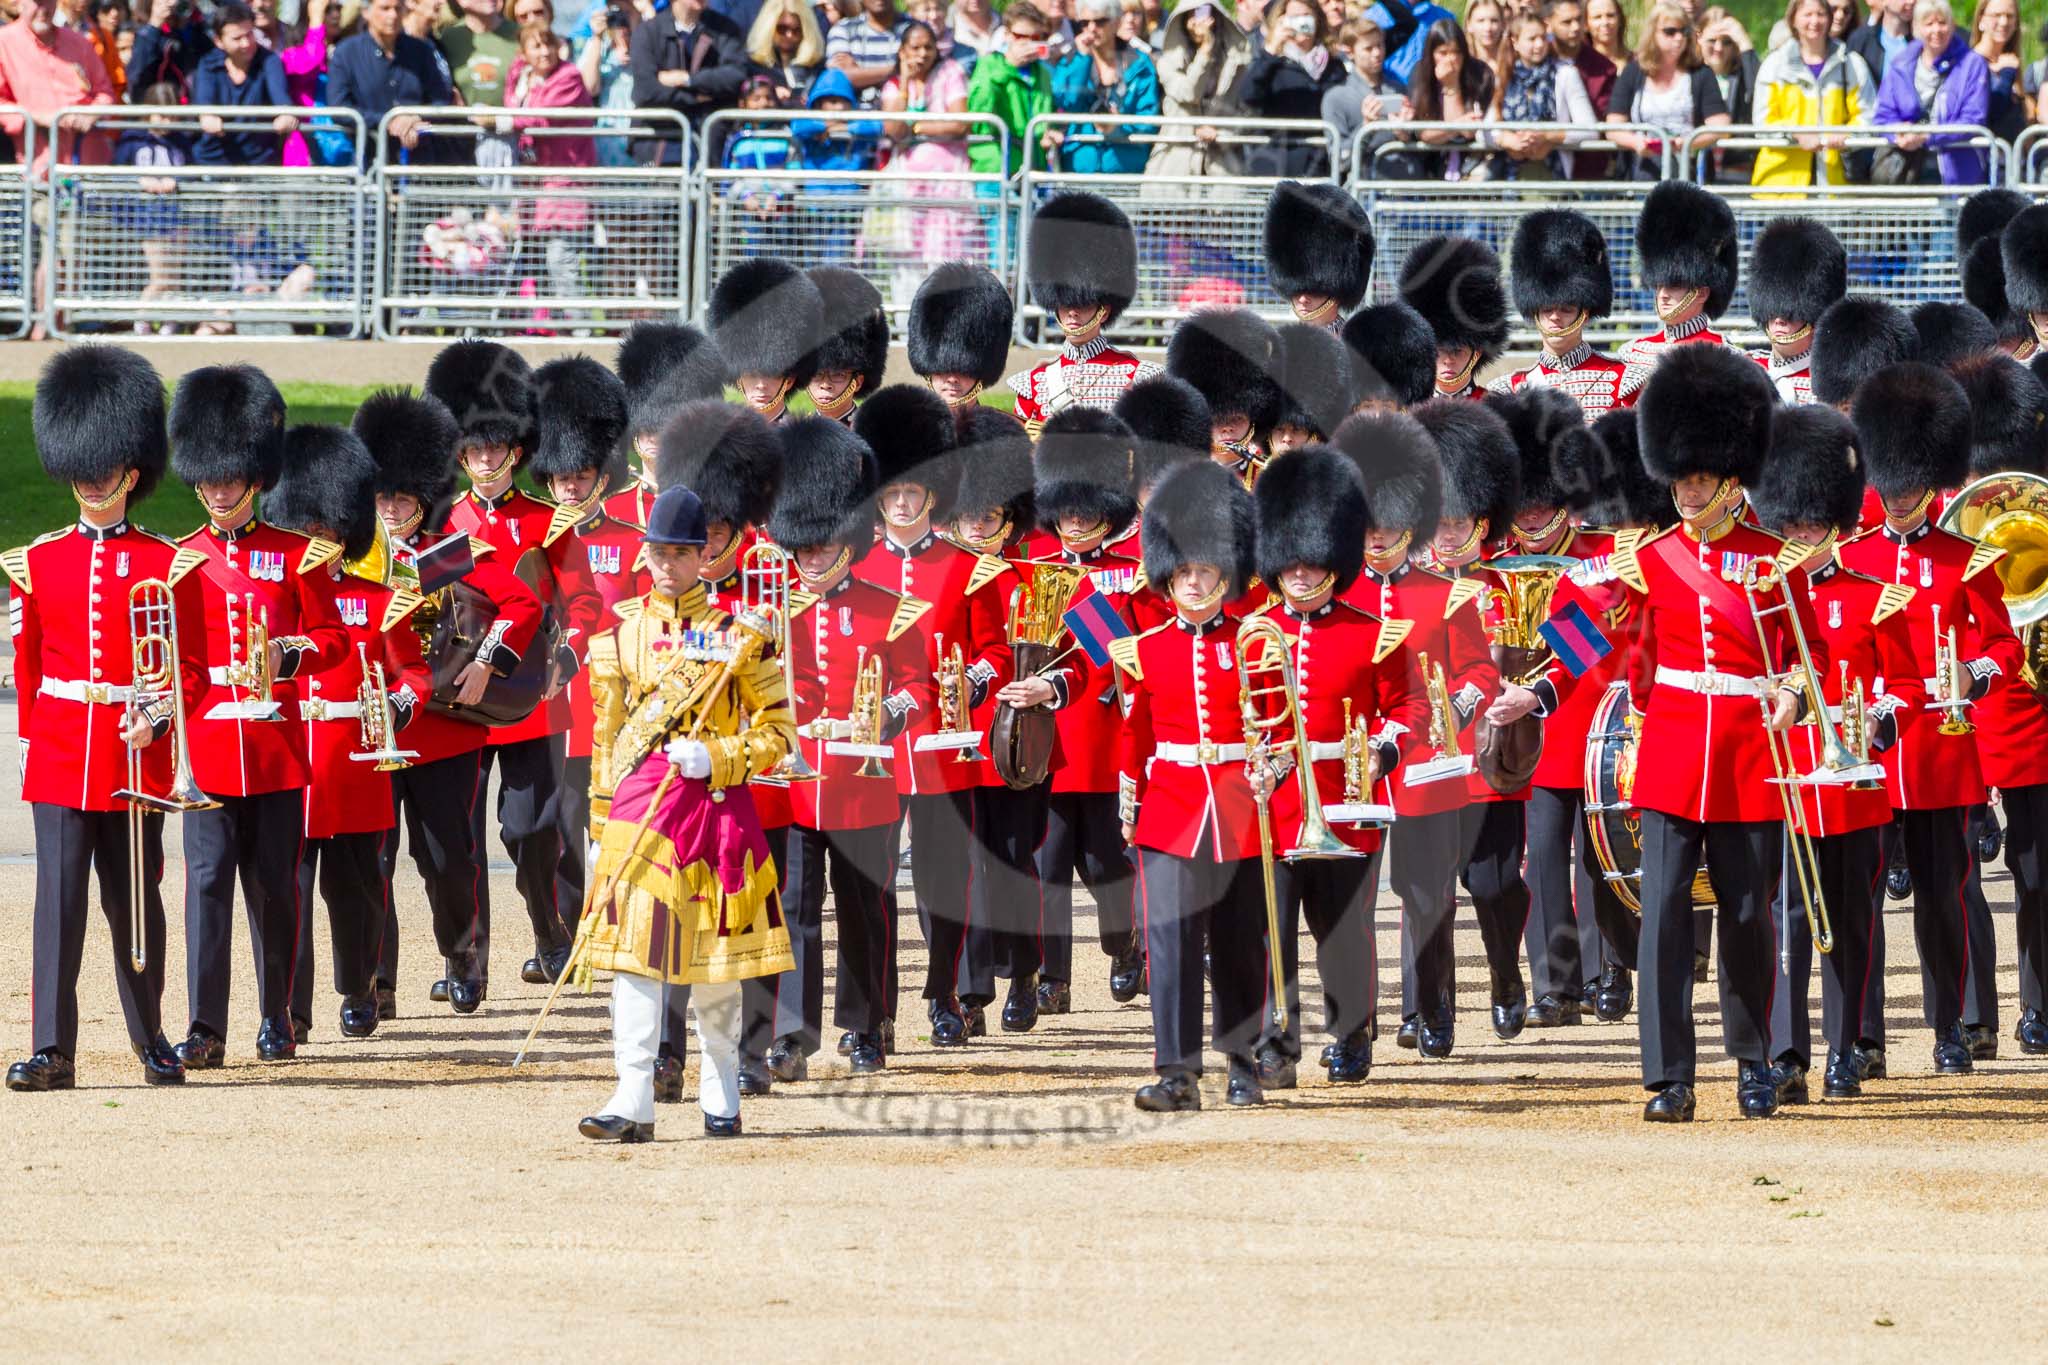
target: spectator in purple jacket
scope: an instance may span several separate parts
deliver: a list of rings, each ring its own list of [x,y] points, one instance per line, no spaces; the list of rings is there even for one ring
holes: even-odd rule
[[[1988,117],[1989,67],[1957,28],[1949,0],[1916,0],[1912,23],[1913,40],[1890,62],[1882,77],[1874,122],[1879,125],[1921,123],[1982,126]],[[1969,134],[1900,134],[1891,139],[1900,150],[1910,152],[1931,148],[1937,151],[1941,184],[1984,184],[1988,173],[1986,151],[1967,145]]]

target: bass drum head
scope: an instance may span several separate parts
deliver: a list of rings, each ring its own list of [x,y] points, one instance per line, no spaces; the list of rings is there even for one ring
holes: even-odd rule
[[[1637,737],[1629,724],[1630,711],[1627,683],[1612,682],[1595,712],[1588,735],[1584,773],[1587,830],[1596,861],[1614,895],[1630,913],[1641,916],[1641,816],[1632,803]],[[1696,907],[1712,907],[1716,902],[1704,865],[1694,875],[1691,898]]]

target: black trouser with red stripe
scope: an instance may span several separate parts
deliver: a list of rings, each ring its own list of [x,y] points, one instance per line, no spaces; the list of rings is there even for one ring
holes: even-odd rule
[[[1287,1023],[1284,1036],[1268,1033],[1287,1057],[1300,1058],[1302,1025],[1299,974],[1299,927],[1304,914],[1314,940],[1323,996],[1324,1031],[1339,1041],[1375,1025],[1377,998],[1377,968],[1374,918],[1381,854],[1378,850],[1367,857],[1276,861],[1275,874],[1278,924],[1287,1003]]]
[[[447,960],[464,960],[479,947],[478,888],[489,876],[473,832],[472,810],[478,803],[481,749],[393,771],[393,799],[406,831],[406,842],[426,890],[438,953]],[[396,985],[399,933],[394,898],[390,893],[400,846],[395,834],[384,842],[382,856],[385,908],[378,952],[378,980],[387,987]],[[479,975],[487,964],[478,963]]]
[[[486,847],[484,799],[493,766],[501,774],[496,810],[502,842],[515,866],[515,882],[530,919],[536,954],[569,944],[581,903],[568,909],[566,922],[557,899],[562,847],[559,803],[566,736],[554,735],[484,747],[476,784],[476,799],[470,810],[473,843],[481,855]],[[478,880],[479,958],[487,978],[491,912],[488,877]]]
[[[334,988],[343,997],[368,996],[373,986],[385,910],[383,870],[384,845],[394,837],[393,831],[347,833],[304,841],[297,871],[299,921],[291,1006],[293,1017],[311,1020],[314,972],[312,923],[316,881],[320,899],[325,902],[329,924]]]
[[[896,940],[885,889],[894,879],[893,825],[825,831],[792,824],[785,833],[778,867],[795,967],[787,973],[746,983],[742,1056],[760,1057],[774,1041],[787,1040],[806,1057],[820,1050],[823,1003],[823,909],[828,887],[834,902],[838,941],[834,1009],[836,1024],[859,1035],[876,1033],[885,1019],[894,1019]]]
[[[2006,826],[2003,855],[2005,865],[2013,878],[2021,1008],[2048,1013],[2048,784],[2002,789]]]
[[[1264,1028],[1267,993],[1259,864],[1256,859],[1219,861],[1204,857],[1187,858],[1141,847],[1138,880],[1145,948],[1151,976],[1150,1005],[1155,1036],[1155,1066],[1161,1075],[1201,1075],[1202,1067],[1203,948],[1208,950],[1212,1046],[1234,1061],[1252,1066],[1257,1041]]]
[[[1589,999],[1606,963],[1633,968],[1638,930],[1637,922],[1606,880],[1585,826],[1583,789],[1534,787],[1526,807],[1527,881],[1532,904],[1524,935],[1535,995],[1580,993]]]
[[[978,950],[970,944],[966,960],[969,970],[985,965],[991,973],[986,981],[963,975],[961,990],[994,999],[994,975],[1018,979],[1040,971],[1038,850],[1044,838],[1048,814],[1048,793],[1044,785],[1017,791],[1001,784],[980,788],[975,794],[978,807],[977,826],[981,832],[974,889],[975,917],[969,933],[989,940],[986,948]]]
[[[239,882],[257,968],[259,1016],[264,1019],[286,1020],[290,1006],[299,927],[298,872],[303,824],[302,787],[250,796],[224,796],[218,808],[187,812],[182,818],[187,880],[185,917],[189,1007],[192,1027],[225,1039],[231,975],[232,914],[235,890]]]
[[[1121,837],[1118,797],[1115,793],[1053,793],[1048,796],[1045,832],[1036,857],[1040,881],[1039,922],[1041,973],[1048,981],[1072,981],[1073,879],[1077,872],[1096,902],[1101,951],[1113,959],[1130,952],[1136,946],[1130,857]]]
[[[1519,996],[1524,988],[1521,967],[1522,940],[1532,898],[1522,874],[1525,835],[1524,804],[1516,801],[1473,802],[1462,810],[1461,838],[1468,854],[1461,873],[1462,884],[1472,898],[1491,975],[1494,1000],[1503,1003]]]
[[[1938,1038],[1962,1020],[1966,979],[1970,964],[1969,915],[1965,902],[1966,883],[1974,860],[1966,832],[1968,807],[1958,806],[1896,812],[1904,853],[1913,881],[1914,932],[1922,969],[1924,1017]]]
[[[1822,959],[1823,1037],[1830,1052],[1845,1052],[1860,1043],[1883,1047],[1882,987],[1873,988],[1883,969],[1873,953],[1874,925],[1883,908],[1883,825],[1813,840],[1821,892],[1829,917],[1834,946]],[[1773,905],[1774,935],[1789,952],[1789,972],[1782,952],[1771,1016],[1771,1061],[1795,1058],[1803,1066],[1813,1066],[1809,987],[1814,953],[1805,900],[1788,856]]]
[[[1436,1027],[1450,1027],[1455,1012],[1455,962],[1452,937],[1456,895],[1455,882],[1464,851],[1462,808],[1433,814],[1401,817],[1390,832],[1389,864],[1390,888],[1402,904],[1402,1018],[1421,1017]]]
[[[109,924],[118,994],[131,1045],[144,1048],[160,1034],[167,937],[161,892],[163,815],[143,816],[143,913],[146,965],[140,973],[132,967],[128,811],[80,811],[40,801],[31,805],[35,844],[35,895],[33,912],[32,1035],[34,1051],[51,1050],[76,1058],[79,1017],[76,986],[83,956],[88,918],[89,871],[97,873],[101,911]]]
[[[988,936],[974,931],[973,919],[980,906],[975,885],[979,809],[975,789],[914,795],[905,799],[905,821],[911,842],[911,874],[921,928],[929,951],[923,999],[940,1002],[958,996],[964,1005],[986,1005],[994,998]]]
[[[559,913],[572,938],[582,909],[586,892],[586,857],[590,836],[590,791],[592,771],[591,755],[564,759],[558,803],[561,844],[556,877],[556,902]]]

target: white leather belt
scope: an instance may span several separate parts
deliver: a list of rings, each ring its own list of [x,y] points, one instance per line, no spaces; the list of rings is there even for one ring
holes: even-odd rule
[[[1660,665],[1655,670],[1654,680],[1656,684],[1672,687],[1702,695],[1761,697],[1766,680],[1759,677],[1672,668]]]
[[[1342,741],[1310,741],[1308,745],[1310,762],[1340,761],[1344,756],[1344,745]]]
[[[1188,744],[1165,742],[1155,745],[1153,759],[1185,766],[1205,766],[1244,762],[1247,751],[1244,743],[1217,744],[1213,743]]]
[[[299,703],[299,712],[301,720],[358,720],[361,714],[360,703],[354,700],[342,702],[314,698],[303,700]]]
[[[126,705],[133,697],[133,687],[100,682],[62,679],[45,676],[39,680],[38,694],[76,702],[103,705]]]

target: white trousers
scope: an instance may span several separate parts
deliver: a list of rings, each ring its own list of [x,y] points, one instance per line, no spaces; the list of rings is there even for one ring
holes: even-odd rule
[[[653,1078],[663,1019],[663,984],[655,979],[620,972],[613,977],[612,1020],[617,1088],[600,1113],[644,1123],[654,1122]],[[741,1019],[741,985],[735,982],[692,986],[691,997],[699,1043],[700,1077],[700,1104],[705,1115],[726,1119],[740,1113],[738,1045]]]

